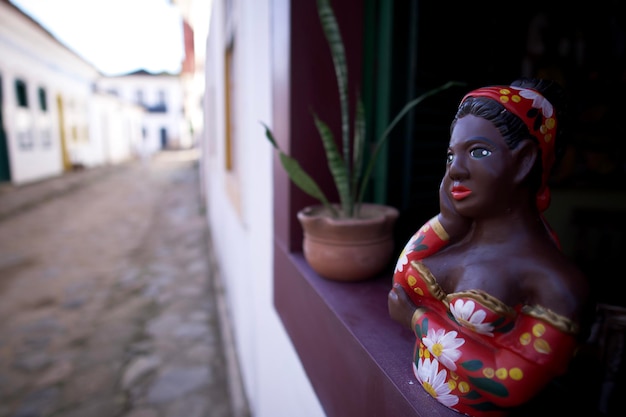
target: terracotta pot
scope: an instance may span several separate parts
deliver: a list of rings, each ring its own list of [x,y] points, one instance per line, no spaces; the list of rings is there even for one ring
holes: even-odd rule
[[[356,281],[369,279],[380,273],[388,265],[394,249],[393,234],[393,227],[399,215],[398,210],[389,206],[374,204],[362,204],[359,218],[334,218],[330,216],[323,206],[309,206],[298,212],[298,218],[304,230],[303,249],[305,258],[313,270],[326,279],[341,281]]]

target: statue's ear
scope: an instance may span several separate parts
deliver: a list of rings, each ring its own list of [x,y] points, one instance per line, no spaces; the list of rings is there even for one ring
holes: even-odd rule
[[[526,139],[521,142],[513,152],[514,157],[517,165],[517,173],[515,176],[515,182],[518,184],[522,183],[528,176],[532,169],[538,157],[538,147],[536,143],[529,139]]]

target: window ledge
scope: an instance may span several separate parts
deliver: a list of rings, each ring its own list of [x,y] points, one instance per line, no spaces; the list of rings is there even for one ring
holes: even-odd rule
[[[274,253],[275,260],[274,304],[302,362],[304,368],[328,417],[362,416],[393,417],[401,416],[406,417],[458,417],[458,413],[444,407],[431,397],[418,385],[411,368],[414,337],[409,330],[403,328],[388,316],[387,296],[391,283],[391,273],[372,280],[356,283],[344,283],[325,280],[311,270],[301,253],[290,253],[277,242]]]

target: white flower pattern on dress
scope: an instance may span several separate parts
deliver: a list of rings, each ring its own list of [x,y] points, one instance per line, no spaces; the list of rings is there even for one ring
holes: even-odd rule
[[[493,337],[493,332],[494,326],[490,323],[484,322],[487,313],[481,309],[476,309],[476,304],[471,300],[464,301],[464,300],[459,299],[450,305],[450,311],[458,323],[465,327],[471,329],[477,333],[487,335]]]
[[[413,235],[409,240],[402,251],[397,260],[395,268],[395,272],[403,272],[404,267],[408,262],[408,255],[413,252],[412,248],[414,243],[418,236],[419,232]]]
[[[435,330],[430,328],[422,341],[428,350],[442,365],[451,370],[455,371],[457,367],[455,363],[461,355],[461,351],[456,349],[465,343],[464,339],[455,337],[459,334],[455,331],[447,332],[443,329]]]
[[[416,366],[413,362],[413,370],[416,377],[420,383],[429,394],[445,406],[450,407],[456,405],[459,401],[458,396],[450,394],[451,390],[447,382],[447,373],[445,369],[439,370],[439,362],[435,359],[426,358],[428,359],[419,359],[419,366]]]

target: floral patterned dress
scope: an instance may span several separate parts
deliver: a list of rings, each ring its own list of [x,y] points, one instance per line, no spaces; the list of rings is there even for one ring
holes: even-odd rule
[[[577,326],[570,320],[540,306],[519,305],[511,307],[481,290],[475,290],[446,294],[438,284],[435,278],[421,260],[437,251],[447,243],[447,236],[435,217],[420,229],[408,242],[399,258],[395,269],[394,282],[400,283],[417,307],[412,319],[412,327],[416,336],[413,365],[415,376],[425,390],[444,405],[461,413],[476,417],[508,415],[511,408],[525,403],[538,393],[554,377],[565,372],[576,347]]]

